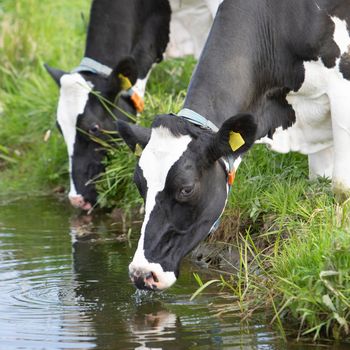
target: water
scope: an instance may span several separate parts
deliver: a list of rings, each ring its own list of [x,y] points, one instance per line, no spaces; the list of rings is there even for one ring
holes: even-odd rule
[[[127,269],[135,247],[130,247],[125,235],[117,234],[120,229],[108,216],[80,217],[65,204],[50,198],[27,198],[0,206],[0,350],[26,349],[111,349],[115,350],[134,349],[251,349],[271,350],[280,349],[348,349],[348,346],[319,346],[293,343],[285,344],[276,332],[267,325],[262,314],[256,322],[240,323],[239,318],[234,316],[222,318],[215,316],[216,305],[230,302],[226,297],[208,293],[191,302],[190,297],[197,287],[192,274],[199,269],[186,261],[182,267],[182,274],[175,287],[164,293],[137,292],[128,280]]]

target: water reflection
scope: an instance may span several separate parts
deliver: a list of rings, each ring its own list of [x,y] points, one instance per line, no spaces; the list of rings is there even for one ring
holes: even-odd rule
[[[188,299],[195,288],[192,272],[198,269],[185,262],[178,283],[168,292],[159,294],[136,291],[128,278],[127,266],[133,254],[133,250],[125,233],[120,234],[121,226],[115,225],[113,217],[96,214],[92,216],[79,216],[64,204],[51,199],[39,198],[31,201],[30,212],[25,201],[14,202],[0,207],[0,350],[25,349],[88,349],[92,348],[104,350],[149,349],[179,350],[184,349],[256,349],[273,350],[290,348],[295,349],[347,349],[346,345],[320,347],[301,344],[285,344],[271,328],[265,325],[265,320],[242,325],[236,317],[221,319],[214,316],[215,304],[221,300],[213,295],[204,296],[192,302]]]
[[[203,297],[194,302],[189,301],[190,295],[193,291],[193,280],[190,263],[183,266],[183,272],[177,284],[171,291],[160,294],[142,291],[136,291],[128,278],[127,267],[133,252],[128,245],[110,241],[105,235],[102,240],[99,230],[95,231],[99,224],[92,225],[90,219],[84,218],[79,220],[75,218],[71,223],[71,235],[77,235],[73,239],[73,267],[76,284],[75,290],[78,300],[83,301],[82,306],[90,305],[91,324],[93,328],[91,332],[97,335],[95,342],[97,349],[164,349],[168,350],[195,349],[260,349],[269,350],[282,349],[283,342],[269,327],[258,325],[240,324],[239,320],[233,318],[222,320],[214,316],[207,304],[215,300],[212,295],[209,300]],[[94,239],[86,240],[86,236]]]
[[[176,326],[179,321],[174,313],[172,313],[167,310],[159,303],[154,309],[158,311],[150,312],[149,308],[139,307],[130,324],[129,329],[134,338],[134,341],[140,345],[135,347],[135,349],[139,350],[150,349],[150,343],[154,344],[155,343],[169,342],[173,343],[175,340],[174,334],[176,334]],[[151,349],[163,349],[155,344]]]

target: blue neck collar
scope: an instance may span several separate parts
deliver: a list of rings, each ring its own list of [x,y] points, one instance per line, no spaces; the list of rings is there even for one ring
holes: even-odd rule
[[[196,125],[198,125],[203,128],[206,129],[212,130],[213,132],[217,132],[219,129],[215,124],[198,113],[190,109],[186,108],[184,108],[176,115],[183,118]]]
[[[102,64],[95,60],[87,57],[84,57],[81,61],[78,67],[74,68],[71,72],[72,73],[87,72],[95,73],[93,74],[98,74],[104,77],[108,77],[112,72],[112,68]]]

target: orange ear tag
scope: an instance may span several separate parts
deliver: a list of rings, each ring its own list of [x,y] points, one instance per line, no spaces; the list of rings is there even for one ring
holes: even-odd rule
[[[130,98],[137,112],[141,113],[144,109],[144,101],[140,95],[139,95],[135,92],[133,92]]]
[[[228,185],[231,186],[233,185],[235,177],[235,170],[233,170],[229,172],[228,175]]]

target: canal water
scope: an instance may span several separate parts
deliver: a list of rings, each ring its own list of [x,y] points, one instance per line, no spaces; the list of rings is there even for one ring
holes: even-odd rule
[[[265,350],[290,349],[348,349],[348,346],[303,344],[293,342],[285,344],[277,332],[272,329],[262,314],[256,322],[243,323],[234,315],[223,318],[215,316],[216,305],[231,302],[226,297],[209,292],[190,302],[190,295],[198,288],[192,273],[196,271],[205,276],[205,272],[187,262],[183,264],[180,278],[175,287],[164,293],[137,292],[128,280],[127,268],[137,242],[127,240],[127,235],[119,233],[122,227],[107,216],[97,215],[93,217],[79,216],[64,203],[54,198],[24,198],[0,205],[0,350],[29,349],[99,349],[103,350],[146,349],[261,349]],[[137,230],[130,235],[137,236]]]

